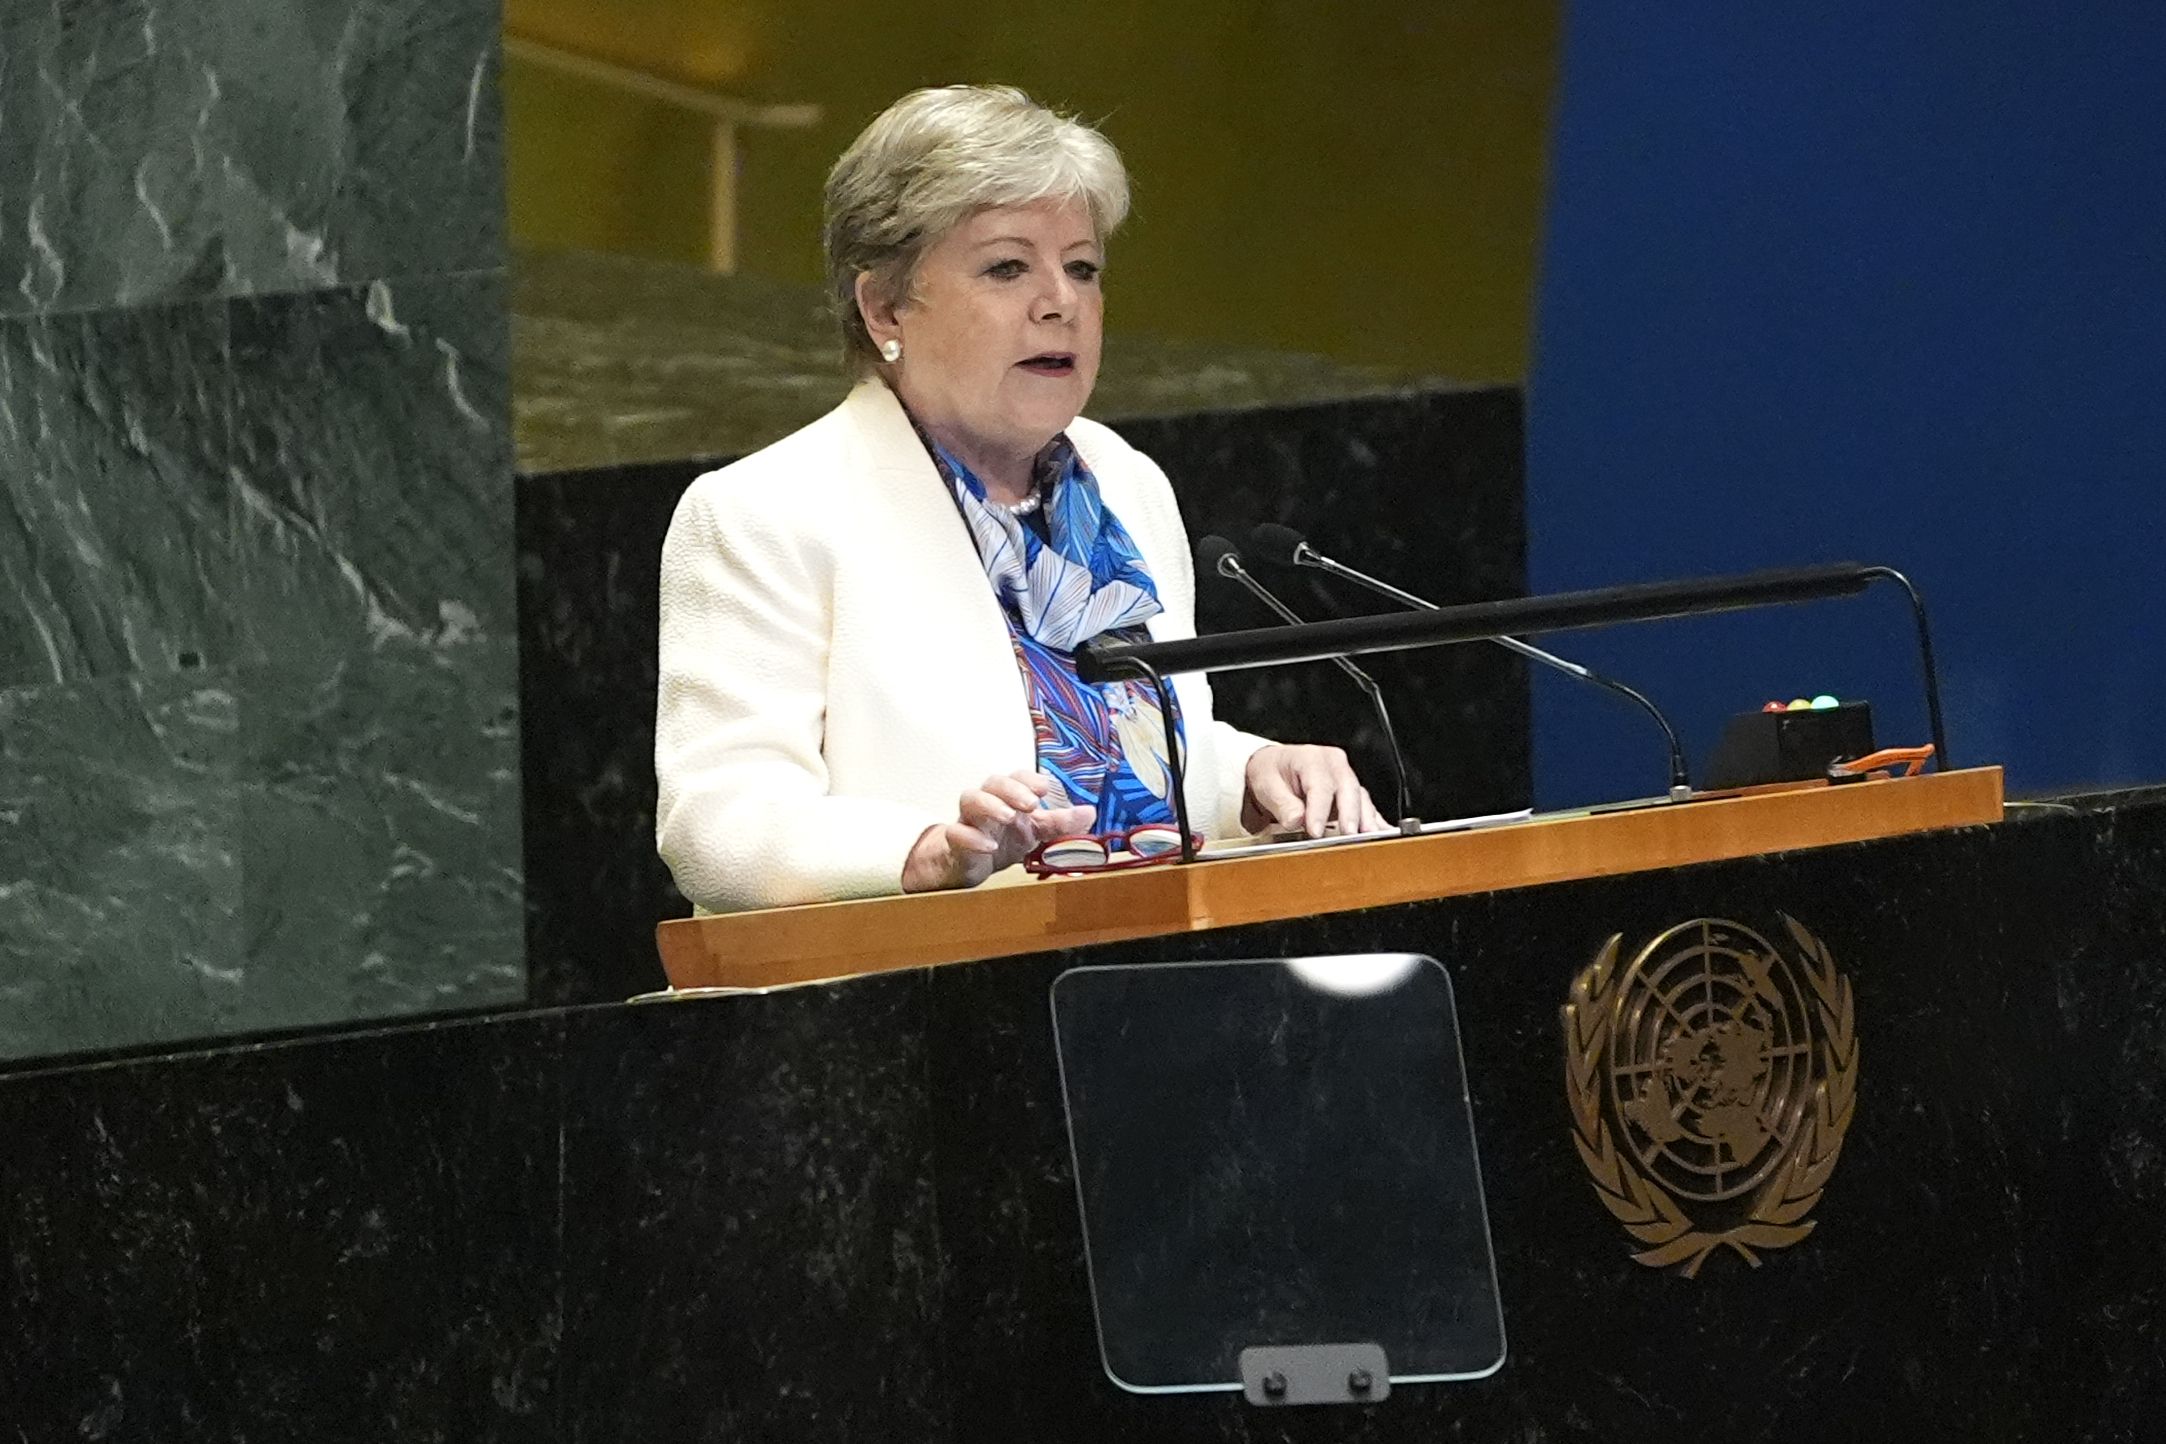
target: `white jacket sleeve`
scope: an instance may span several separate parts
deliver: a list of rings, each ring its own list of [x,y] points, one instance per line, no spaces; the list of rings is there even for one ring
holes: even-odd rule
[[[761,486],[759,478],[716,473],[693,483],[674,515],[662,556],[656,749],[658,847],[686,898],[707,911],[730,911],[897,892],[908,851],[924,830],[944,819],[892,801],[831,795],[822,749],[832,618],[833,554],[813,529],[790,514],[792,488]]]
[[[1217,794],[1219,814],[1209,835],[1217,837],[1238,837],[1247,832],[1239,817],[1246,794],[1246,766],[1255,752],[1273,744],[1272,739],[1249,733],[1215,718],[1210,725],[1214,730],[1213,756],[1219,770]]]

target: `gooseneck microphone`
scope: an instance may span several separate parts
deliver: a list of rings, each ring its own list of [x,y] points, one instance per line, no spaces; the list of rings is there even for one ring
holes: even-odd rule
[[[1300,626],[1303,619],[1249,573],[1242,563],[1238,550],[1229,540],[1214,534],[1200,538],[1196,548],[1196,566],[1199,574],[1215,575],[1238,583],[1284,621]],[[1393,768],[1398,809],[1397,823],[1402,832],[1419,831],[1419,820],[1413,817],[1403,755],[1380,688],[1372,677],[1347,657],[1333,657],[1329,659],[1361,689],[1372,704],[1388,747]]]
[[[1317,552],[1300,532],[1282,525],[1266,523],[1253,528],[1250,537],[1252,554],[1269,564],[1289,568],[1307,567],[1334,575],[1415,610],[1440,611],[1438,605]],[[1651,700],[1630,686],[1508,635],[1487,639],[1541,664],[1626,698],[1645,710],[1661,728],[1668,746],[1670,771],[1669,796],[1673,802],[1688,799],[1692,791],[1684,751],[1672,724]]]

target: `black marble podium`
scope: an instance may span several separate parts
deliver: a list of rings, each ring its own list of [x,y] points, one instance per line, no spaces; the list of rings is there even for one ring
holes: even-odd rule
[[[1,1433],[26,1439],[1199,1441],[1206,1440],[2132,1440],[2156,1437],[2166,1353],[2166,794],[2017,809],[2000,825],[879,976],[757,995],[525,1012],[90,1063],[0,1076],[0,1258]],[[1478,1383],[1403,1387],[1377,1406],[1264,1411],[1229,1395],[1138,1397],[1113,1386],[1098,1362],[1046,1004],[1051,981],[1073,964],[1368,950],[1420,950],[1444,960],[1456,992],[1510,1344],[1503,1369]],[[1595,1193],[1573,1144],[1558,1012],[1570,981],[1614,932],[1642,939],[1689,917],[1769,918],[1780,912],[1806,923],[1854,982],[1860,1055],[1855,1121],[1808,1238],[1749,1267],[1725,1250],[1692,1277],[1645,1266]]]

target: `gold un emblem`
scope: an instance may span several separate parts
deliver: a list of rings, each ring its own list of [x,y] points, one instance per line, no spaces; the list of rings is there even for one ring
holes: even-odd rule
[[[1574,1140],[1603,1204],[1645,1248],[1634,1259],[1652,1268],[1681,1264],[1688,1278],[1725,1245],[1756,1268],[1759,1250],[1788,1247],[1814,1229],[1809,1217],[1837,1161],[1854,1108],[1857,1061],[1852,989],[1823,944],[1789,916],[1779,915],[1796,949],[1788,956],[1750,928],[1722,919],[1699,919],[1665,930],[1619,969],[1622,934],[1612,936],[1574,983],[1562,1012]]]

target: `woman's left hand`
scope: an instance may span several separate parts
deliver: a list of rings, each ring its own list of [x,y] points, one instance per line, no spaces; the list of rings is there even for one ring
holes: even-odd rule
[[[1339,832],[1382,832],[1390,829],[1355,774],[1343,750],[1332,746],[1271,744],[1253,752],[1246,766],[1246,785],[1241,816],[1242,825],[1253,833],[1270,828],[1300,832],[1310,837],[1324,836],[1330,822],[1337,822]]]

